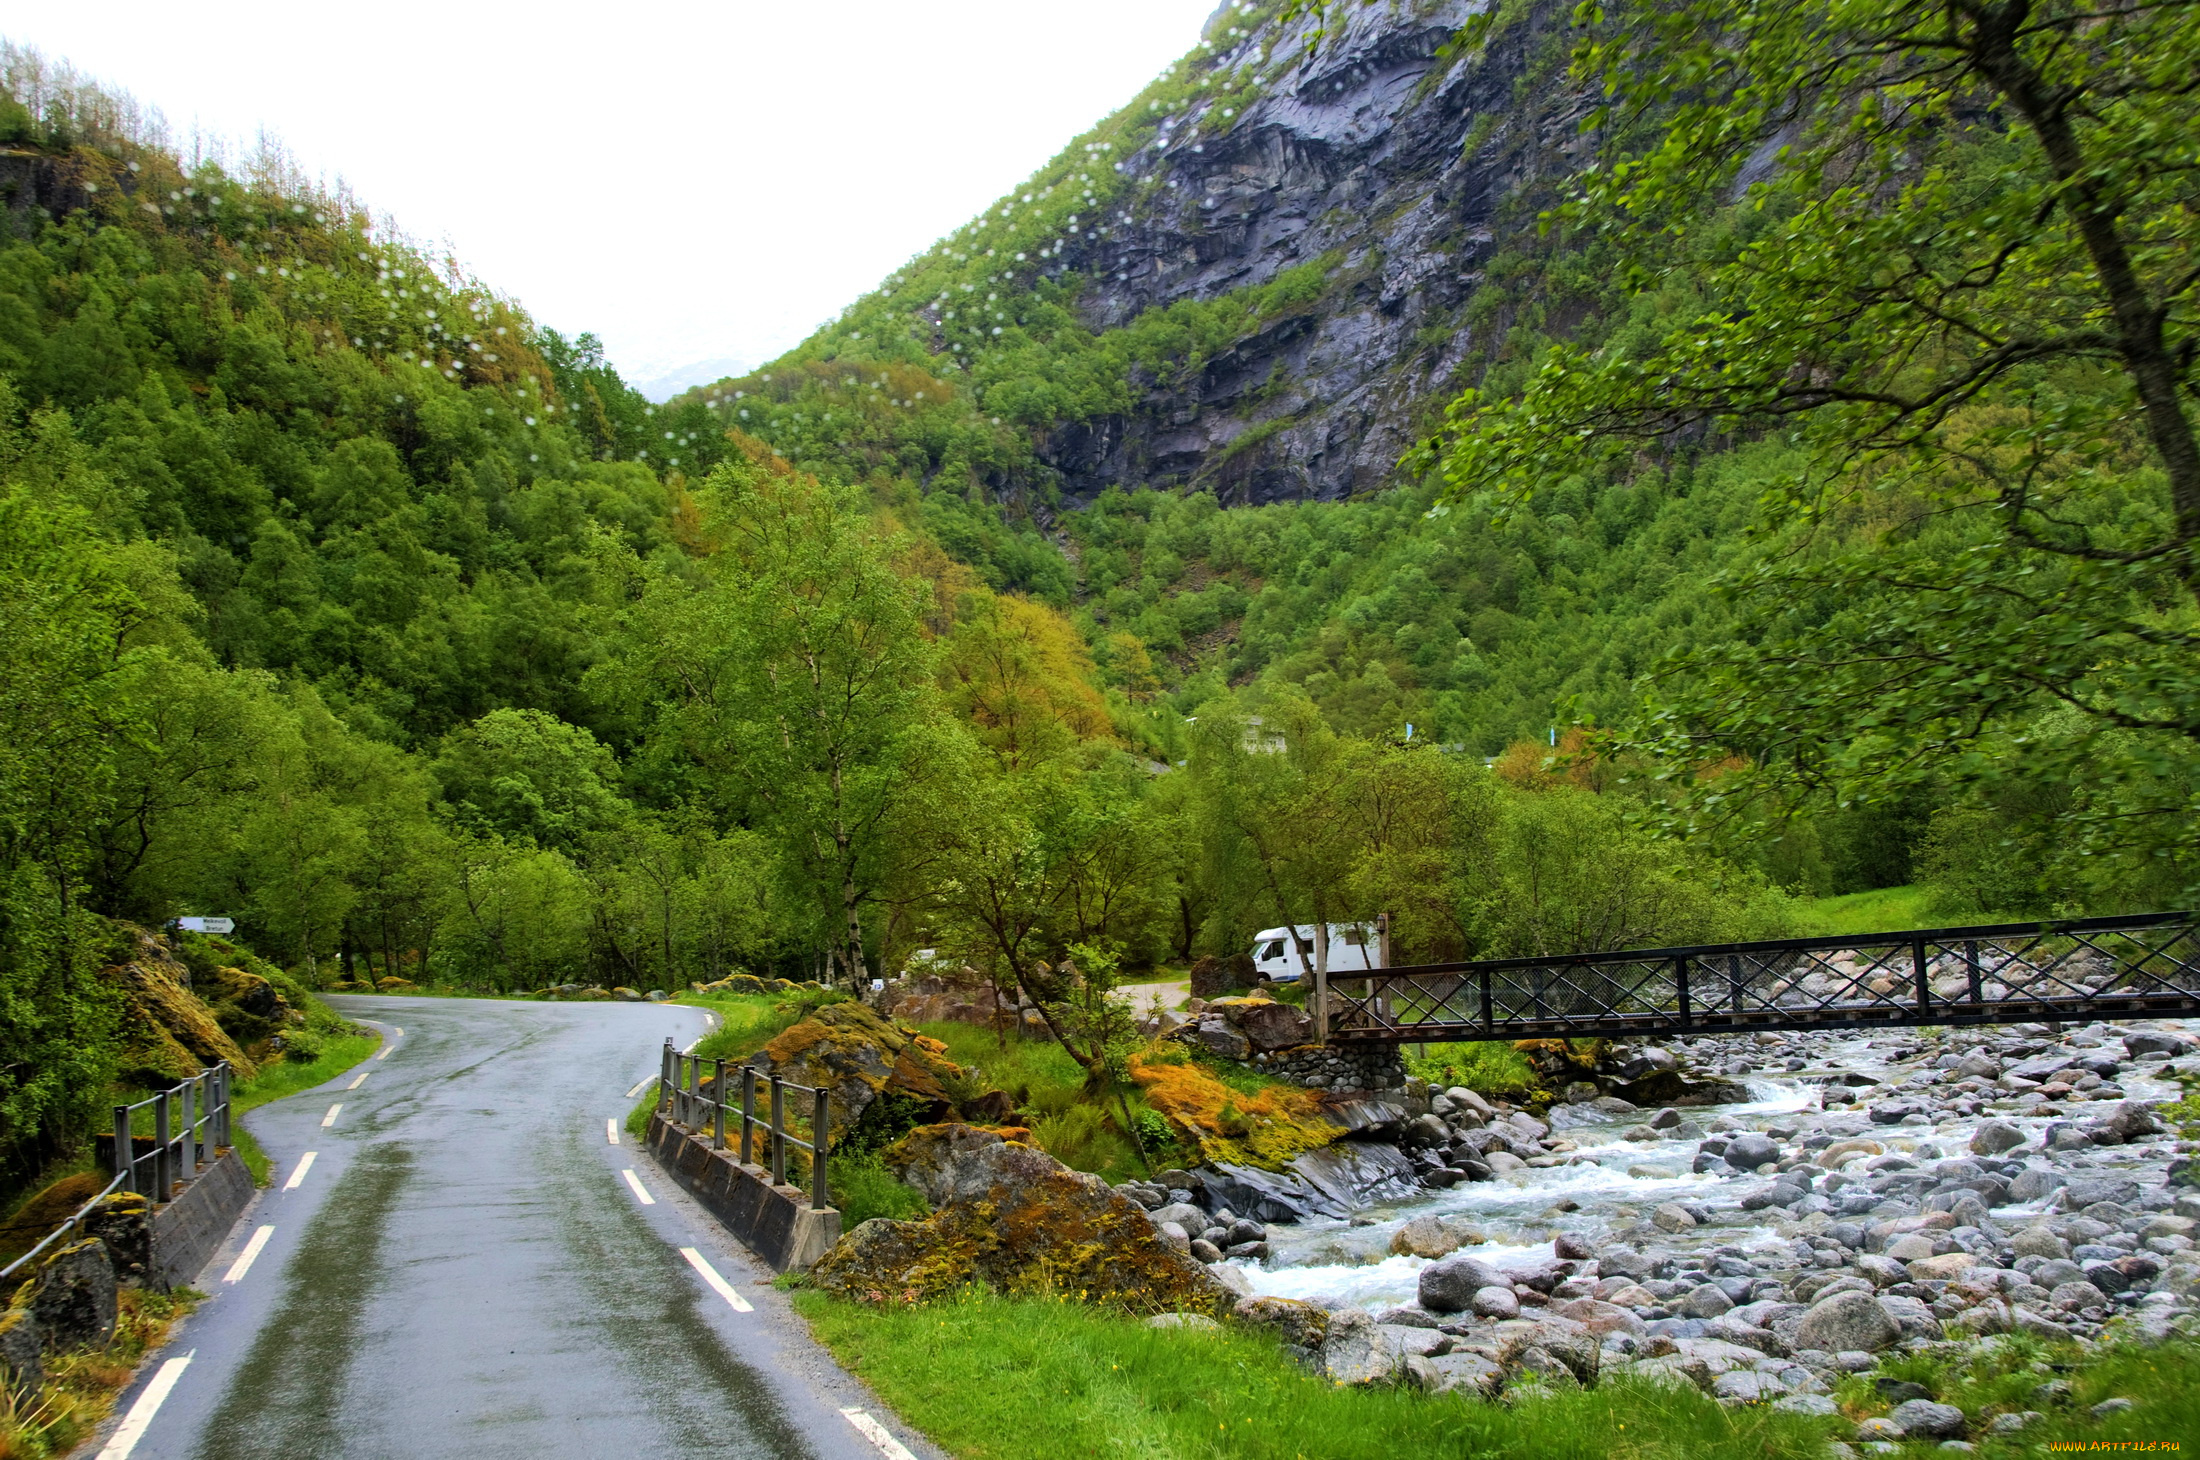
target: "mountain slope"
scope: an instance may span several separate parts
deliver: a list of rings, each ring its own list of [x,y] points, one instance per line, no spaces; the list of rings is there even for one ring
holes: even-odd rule
[[[820,471],[910,474],[925,486],[1050,512],[1087,504],[1109,487],[1206,488],[1229,504],[1340,497],[1382,488],[1468,363],[1489,358],[1510,322],[1499,296],[1476,302],[1508,241],[1532,233],[1532,210],[1514,205],[1548,171],[1567,168],[1577,110],[1563,95],[1544,9],[1532,7],[1473,54],[1454,47],[1459,28],[1479,7],[1459,0],[1355,6],[1313,51],[1314,22],[1274,19],[1274,5],[1224,12],[1206,42],[1122,110],[1071,144],[1016,192],[903,268],[779,363],[686,397]]]

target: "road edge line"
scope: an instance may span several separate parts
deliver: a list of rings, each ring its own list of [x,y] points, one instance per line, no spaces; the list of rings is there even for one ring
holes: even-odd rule
[[[127,1460],[155,1417],[171,1391],[195,1356],[195,1349],[179,1357],[166,1360],[155,1373],[106,1444],[97,1454],[96,1460]]]
[[[868,1439],[890,1460],[916,1460],[916,1456],[905,1446],[877,1419],[861,1408],[845,1407],[839,1411],[864,1437]]]

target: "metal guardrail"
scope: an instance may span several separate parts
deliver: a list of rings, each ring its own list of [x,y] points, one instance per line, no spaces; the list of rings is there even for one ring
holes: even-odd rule
[[[752,1165],[759,1119],[755,1101],[760,1072],[745,1064],[739,1066],[741,1096],[738,1108],[726,1102],[728,1064],[722,1057],[710,1061],[677,1051],[667,1037],[661,1061],[658,1108],[672,1120],[695,1132],[709,1131],[713,1150],[728,1150],[728,1129],[737,1108],[741,1122],[737,1160]],[[768,1088],[768,1109],[763,1118],[771,1184],[786,1186],[786,1151],[791,1145],[811,1155],[811,1210],[828,1209],[827,1164],[830,1144],[828,1091],[792,1083],[775,1074],[762,1077]],[[813,1106],[809,1140],[796,1135],[786,1126],[786,1094],[811,1095]],[[704,1088],[703,1066],[707,1063],[713,1067],[708,1093]]]
[[[150,1196],[156,1202],[167,1202],[178,1183],[190,1180],[221,1149],[231,1145],[231,1067],[224,1061],[177,1085],[138,1102],[113,1107],[116,1171],[131,1191]],[[137,1111],[152,1110],[154,1149],[141,1155],[135,1148],[134,1129]]]
[[[0,1270],[0,1290],[49,1251],[82,1230],[83,1221],[105,1199],[123,1189],[148,1196],[155,1204],[169,1200],[177,1184],[192,1179],[201,1167],[231,1144],[231,1067],[224,1061],[192,1078],[135,1103],[113,1107],[115,1154],[113,1179],[31,1249]],[[137,1113],[151,1108],[155,1149],[141,1154],[136,1150],[134,1134]],[[180,1102],[181,1121],[171,1121]]]
[[[1329,1037],[1340,1042],[1415,1042],[2021,1022],[2078,1018],[2200,1015],[2200,913],[2156,914],[1403,967],[1329,980]]]

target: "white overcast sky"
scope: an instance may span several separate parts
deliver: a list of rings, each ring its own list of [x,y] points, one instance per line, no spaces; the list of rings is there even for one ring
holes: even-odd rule
[[[928,0],[924,3],[691,3],[495,5],[405,0],[367,7],[229,0],[190,5],[102,0],[78,5],[0,5],[0,32],[161,109],[179,138],[194,127],[241,142],[265,127],[311,172],[343,181],[417,240],[450,247],[463,264],[561,331],[595,330],[627,378],[643,381],[701,360],[761,361],[791,345],[902,262],[985,207],[1191,47],[1216,0]]]

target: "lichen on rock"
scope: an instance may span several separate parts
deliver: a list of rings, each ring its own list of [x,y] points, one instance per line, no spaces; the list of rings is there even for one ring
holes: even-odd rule
[[[778,1035],[748,1062],[760,1072],[799,1084],[827,1089],[834,1125],[842,1131],[853,1127],[880,1096],[890,1092],[922,1106],[920,1118],[937,1120],[954,1113],[950,1086],[963,1080],[963,1070],[943,1054],[944,1046],[884,1017],[862,1003],[850,1001],[827,1005]]]
[[[1203,1265],[1172,1248],[1141,1207],[1094,1176],[1071,1170],[1035,1147],[957,1122],[917,1128],[881,1154],[887,1166],[935,1202],[936,1212],[921,1221],[871,1220],[860,1225],[814,1265],[808,1279],[815,1287],[860,1301],[914,1303],[943,1297],[975,1283],[1009,1294],[1049,1293],[1144,1313],[1225,1314],[1238,1297]]]

